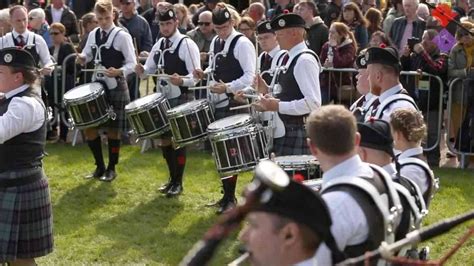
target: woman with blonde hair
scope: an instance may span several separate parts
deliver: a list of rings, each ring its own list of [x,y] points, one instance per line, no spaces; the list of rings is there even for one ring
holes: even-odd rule
[[[183,4],[178,3],[173,5],[174,8],[178,19],[178,29],[182,34],[186,34],[187,32],[191,30],[195,27],[192,23],[189,14],[188,7]]]
[[[353,34],[347,25],[341,22],[333,22],[329,29],[329,40],[323,45],[320,57],[323,67],[330,68],[351,68],[354,64],[358,47],[357,42]],[[326,71],[321,74],[321,95],[323,104],[328,103],[332,100],[339,102],[344,100],[339,91],[345,86],[351,85],[351,74],[331,71]]]

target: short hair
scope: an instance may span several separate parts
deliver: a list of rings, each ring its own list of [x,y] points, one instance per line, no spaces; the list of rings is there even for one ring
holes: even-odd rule
[[[45,19],[45,15],[46,17],[44,10],[41,8],[36,8],[29,11],[28,16],[34,18],[32,19],[40,18],[43,22]]]
[[[95,5],[94,7],[94,11],[101,14],[104,13],[109,12],[113,12],[113,4],[111,0],[98,0]]]
[[[427,128],[422,115],[421,112],[413,109],[404,108],[400,108],[391,113],[390,118],[390,123],[393,130],[397,132],[401,132],[405,139],[410,142],[421,142],[426,135]]]
[[[256,26],[256,24],[254,20],[251,17],[247,16],[243,16],[240,21],[239,25],[241,24],[245,24],[249,26],[250,29],[255,30]]]
[[[355,149],[355,137],[357,130],[356,120],[353,114],[342,105],[327,105],[321,107],[317,110],[313,111],[309,116],[306,123],[306,128],[307,134],[313,144],[323,152],[329,155],[334,155],[338,156],[347,154]]]
[[[419,0],[402,0],[402,5],[403,3],[403,2],[412,1],[417,7],[419,4]]]
[[[33,85],[37,80],[39,76],[38,70],[36,69],[32,69],[21,67],[9,67],[11,71],[11,73],[18,73],[18,72],[22,73],[23,77],[23,80],[24,84]]]
[[[93,22],[95,17],[96,17],[95,13],[91,12],[85,14],[81,17],[82,23],[82,25],[85,26]]]
[[[24,11],[26,13],[28,13],[27,8],[22,5],[17,5],[10,7],[9,12],[10,17],[12,16],[15,11],[20,9]]]
[[[303,0],[299,2],[298,5],[303,5],[310,9],[312,11],[313,17],[318,15],[319,12],[317,7],[314,1],[310,0]]]
[[[0,21],[9,21],[10,19],[10,17],[9,8],[5,8],[0,10]]]
[[[55,22],[57,23],[53,23],[50,25],[50,29],[55,29],[64,34],[66,31],[65,26],[61,23]]]
[[[265,14],[265,10],[266,10],[264,5],[260,2],[255,2],[250,4],[247,10],[248,10],[248,13],[251,9],[255,9],[256,13],[257,11],[259,15],[263,15]]]
[[[285,226],[290,223],[296,223],[299,228],[301,232],[302,244],[303,248],[311,252],[315,251],[319,246],[321,242],[320,238],[317,235],[314,230],[310,229],[307,225],[296,222],[294,220],[275,214],[269,214],[272,218],[271,217],[274,232],[278,232]]]

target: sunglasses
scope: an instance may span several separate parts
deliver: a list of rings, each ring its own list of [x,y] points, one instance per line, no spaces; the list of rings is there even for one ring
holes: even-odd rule
[[[201,26],[208,26],[212,23],[208,22],[198,22],[198,25]]]
[[[61,32],[50,32],[51,35],[56,35],[63,34]]]

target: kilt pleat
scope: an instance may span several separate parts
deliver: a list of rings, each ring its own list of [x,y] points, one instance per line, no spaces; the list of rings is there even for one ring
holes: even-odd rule
[[[99,127],[105,128],[118,129],[116,130],[127,131],[127,121],[125,113],[125,107],[130,101],[130,97],[128,87],[125,79],[117,79],[118,84],[117,88],[108,91],[108,100],[109,104],[113,106],[113,109],[116,115],[115,121],[111,119]]]
[[[285,125],[285,136],[273,140],[273,149],[277,156],[298,155],[306,155],[310,154],[309,146],[308,148],[306,138],[306,133],[304,125]]]
[[[40,257],[52,252],[53,248],[52,219],[52,211],[48,182],[44,176],[43,178],[33,183],[21,186],[4,188],[0,188],[0,262],[13,261],[17,259],[22,259]]]

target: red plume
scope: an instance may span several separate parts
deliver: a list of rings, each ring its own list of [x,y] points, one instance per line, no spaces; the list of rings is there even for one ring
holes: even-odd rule
[[[451,21],[453,21],[457,14],[453,11],[451,9],[449,5],[444,3],[442,4],[438,4],[435,9],[432,10],[432,16],[437,19],[440,23],[442,27],[446,27],[449,23]]]
[[[378,46],[381,48],[385,48],[388,46],[384,43],[382,43]]]
[[[283,14],[287,14],[291,12],[287,9],[284,9],[283,12]]]
[[[303,175],[298,173],[297,173],[293,175],[293,180],[299,183],[302,183],[305,179]]]

